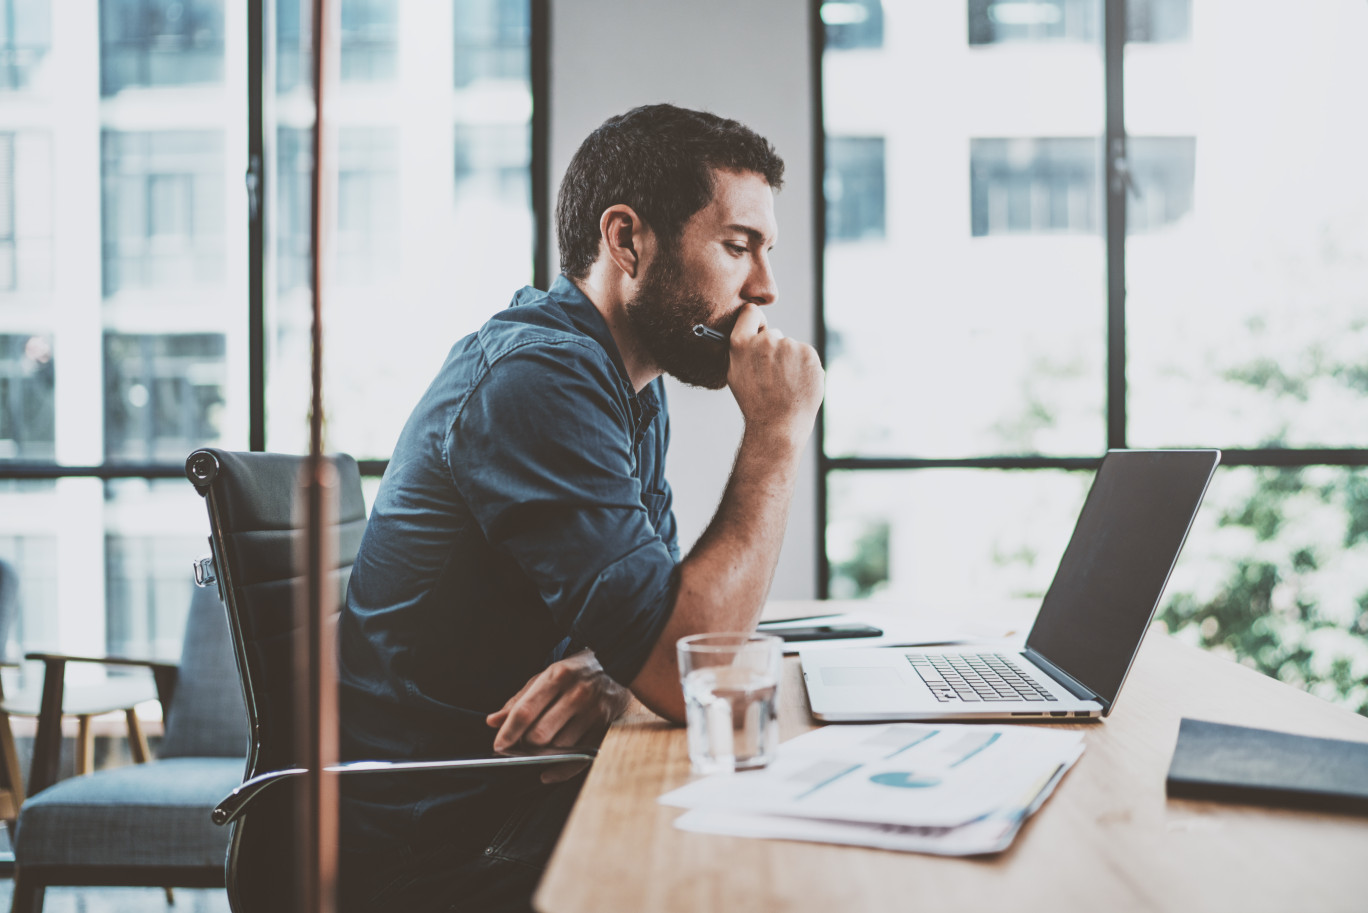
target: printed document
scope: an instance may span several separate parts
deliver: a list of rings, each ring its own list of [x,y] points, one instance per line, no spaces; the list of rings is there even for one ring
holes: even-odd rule
[[[840,843],[959,855],[1005,850],[1023,821],[1041,805],[1083,750],[1082,732],[1034,727],[896,723],[892,724],[827,726],[782,744],[777,759],[765,769],[701,778],[660,798],[662,803],[691,810],[675,822],[682,829],[737,835]]]

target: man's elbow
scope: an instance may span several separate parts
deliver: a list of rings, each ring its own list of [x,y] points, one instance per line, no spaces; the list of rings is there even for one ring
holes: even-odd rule
[[[678,695],[673,700],[668,696],[661,697],[634,691],[639,701],[654,713],[672,723],[681,725],[686,722],[686,712],[682,695]]]
[[[686,719],[685,705],[676,665],[672,662],[666,663],[649,661],[628,687],[636,698],[651,711],[675,724],[683,724]]]

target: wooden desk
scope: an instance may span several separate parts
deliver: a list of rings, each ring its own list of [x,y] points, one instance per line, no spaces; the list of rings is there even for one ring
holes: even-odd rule
[[[1155,632],[1148,636],[1111,717],[1099,723],[1060,724],[1087,731],[1085,753],[1044,807],[1026,824],[1009,850],[994,857],[956,859],[836,846],[682,833],[670,824],[682,810],[660,806],[656,798],[690,779],[684,732],[637,706],[610,730],[535,898],[544,913],[629,913],[811,911],[822,913],[916,909],[1032,911],[1362,911],[1368,908],[1368,818],[1165,798],[1164,780],[1182,716],[1368,742],[1368,719]],[[813,728],[795,660],[789,659],[781,697],[781,737],[785,740]]]

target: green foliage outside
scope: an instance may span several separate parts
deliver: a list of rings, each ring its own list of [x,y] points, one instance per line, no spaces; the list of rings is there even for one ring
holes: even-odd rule
[[[889,553],[890,527],[888,521],[878,521],[866,526],[854,544],[853,553],[847,560],[833,562],[830,571],[830,589],[832,598],[866,598],[874,594],[889,578]]]
[[[1304,469],[1222,470],[1230,476],[1239,471],[1248,485],[1226,490],[1225,504],[1208,502],[1205,509],[1216,516],[1213,547],[1200,561],[1218,584],[1213,587],[1196,586],[1171,598],[1159,618],[1179,638],[1229,656],[1261,672],[1368,715],[1368,475],[1347,468],[1313,467]]]
[[[1208,496],[1204,512],[1217,518],[1211,544],[1203,574],[1220,583],[1214,587],[1199,584],[1172,597],[1159,618],[1179,637],[1230,656],[1266,674],[1368,715],[1368,473],[1361,469],[1315,466],[1297,469],[1218,470],[1223,489]],[[1250,334],[1264,349],[1238,361],[1223,372],[1228,382],[1256,393],[1283,426],[1264,447],[1284,447],[1293,415],[1313,409],[1324,410],[1327,399],[1353,405],[1368,394],[1368,367],[1361,361],[1362,341],[1368,331],[1364,295],[1358,282],[1346,282],[1315,290],[1310,300],[1355,302],[1338,313],[1352,315],[1333,333],[1335,320],[1327,320],[1310,335],[1313,342],[1275,357],[1278,334],[1253,321]],[[1331,276],[1344,258],[1323,252],[1322,276]],[[1345,427],[1345,438],[1354,439],[1362,432]]]

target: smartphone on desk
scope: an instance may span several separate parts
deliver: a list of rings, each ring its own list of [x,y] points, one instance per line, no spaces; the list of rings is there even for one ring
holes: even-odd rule
[[[880,628],[865,624],[836,622],[831,624],[819,624],[797,627],[762,627],[761,631],[778,636],[786,642],[798,642],[876,637],[882,636],[884,632]]]

